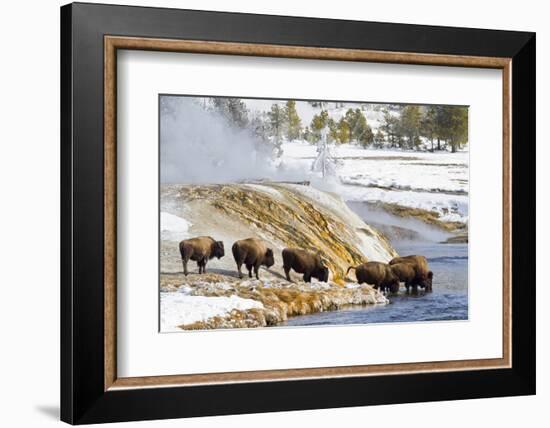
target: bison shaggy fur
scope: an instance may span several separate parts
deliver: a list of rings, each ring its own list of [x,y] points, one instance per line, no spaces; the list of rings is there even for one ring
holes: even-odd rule
[[[206,236],[202,236],[180,241],[179,247],[183,265],[184,274],[188,275],[187,263],[190,260],[196,261],[199,268],[199,274],[206,272],[206,265],[209,260],[215,257],[219,259],[225,255],[224,250],[224,245],[222,241],[215,241],[212,237]]]
[[[406,263],[413,267],[415,274],[415,278],[409,282],[409,286],[412,286],[415,291],[419,285],[427,291],[432,291],[433,272],[429,268],[426,257],[419,255],[410,255],[408,256],[393,258],[389,263],[391,265]]]
[[[319,253],[315,253],[302,249],[286,248],[282,251],[283,265],[287,281],[291,281],[289,273],[291,269],[298,273],[302,273],[304,282],[311,282],[312,276],[322,282],[327,282],[329,278],[329,269],[324,264]]]
[[[346,276],[352,268],[355,270],[356,277],[359,284],[366,283],[374,286],[374,288],[384,291],[390,290],[393,294],[399,290],[399,279],[388,264],[380,262],[370,262],[364,263],[354,267],[349,267],[346,273]]]
[[[261,265],[268,267],[274,266],[274,255],[272,249],[267,247],[267,245],[262,240],[255,238],[247,238],[249,239],[240,240],[235,242],[232,247],[232,252],[236,263],[239,275],[239,279],[243,277],[241,270],[242,265],[245,264],[249,274],[249,277],[252,277],[252,269],[253,269],[257,280],[259,277],[258,272]]]

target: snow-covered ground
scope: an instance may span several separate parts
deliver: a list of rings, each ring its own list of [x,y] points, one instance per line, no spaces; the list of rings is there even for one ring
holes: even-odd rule
[[[469,153],[465,151],[455,153],[445,152],[434,153],[417,151],[366,149],[351,144],[331,146],[331,153],[338,162],[335,180],[331,181],[332,190],[342,196],[344,200],[358,202],[381,202],[438,212],[442,221],[451,221],[468,222]],[[282,163],[288,168],[308,170],[317,154],[316,146],[303,141],[283,143]]]
[[[183,218],[164,211],[160,213],[160,221],[161,239],[170,240],[179,240],[183,239],[187,237],[187,233],[192,224]]]
[[[215,297],[208,297],[197,295],[191,295],[191,288],[183,286],[176,291],[160,293],[161,317],[161,331],[166,332],[183,331],[177,326],[203,321],[216,316],[225,316],[235,309],[240,310],[245,310],[257,308],[263,308],[263,304],[255,300],[242,298],[235,295]]]
[[[456,221],[466,223],[468,218],[469,155],[467,151],[452,153],[445,151],[432,153],[424,151],[366,149],[353,144],[331,145],[331,153],[338,161],[335,175],[338,180],[332,180],[330,189],[327,183],[313,183],[340,194],[346,201],[363,202],[381,202],[422,209],[439,213],[441,221]],[[376,134],[384,120],[384,105],[364,103],[343,103],[326,102],[321,105],[313,106],[307,102],[296,102],[296,108],[303,126],[309,126],[313,117],[325,109],[336,123],[350,109],[360,108],[365,116],[370,127]],[[283,142],[283,155],[279,166],[282,171],[310,171],[313,162],[317,156],[317,146],[303,141]],[[255,114],[268,112],[273,104],[285,105],[286,101],[280,100],[243,99],[248,109]],[[431,147],[431,143],[422,138],[422,148],[426,149]],[[389,114],[398,116],[398,113],[389,109]]]

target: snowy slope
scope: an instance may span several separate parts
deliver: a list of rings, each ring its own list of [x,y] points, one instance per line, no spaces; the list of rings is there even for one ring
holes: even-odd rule
[[[332,190],[341,195],[345,201],[382,202],[437,212],[443,221],[457,221],[466,223],[468,218],[469,164],[469,152],[452,153],[448,152],[436,153],[410,151],[367,149],[349,144],[332,146],[332,155],[339,161],[336,173],[336,179],[332,183]],[[283,143],[282,162],[290,168],[308,170],[316,156],[316,146],[303,141]]]

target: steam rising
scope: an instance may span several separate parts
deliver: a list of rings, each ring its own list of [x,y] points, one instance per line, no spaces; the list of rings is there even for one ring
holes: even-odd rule
[[[161,183],[203,184],[208,183],[223,183],[249,180],[272,179],[299,179],[297,171],[285,171],[277,167],[273,159],[273,145],[257,138],[248,130],[231,126],[220,113],[205,110],[192,98],[162,96],[161,101],[160,134],[161,154]]]
[[[446,232],[426,224],[419,220],[412,218],[406,218],[398,217],[387,212],[382,209],[378,209],[368,205],[368,203],[347,201],[349,207],[365,221],[368,223],[376,223],[388,226],[396,226],[402,228],[408,229],[419,234],[414,240],[421,240],[431,242],[442,242],[454,234]],[[392,243],[394,244],[401,240],[393,238]]]

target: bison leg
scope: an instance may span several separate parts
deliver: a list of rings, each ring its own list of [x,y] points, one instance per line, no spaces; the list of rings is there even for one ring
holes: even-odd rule
[[[309,283],[311,282],[311,274],[309,273],[304,273],[303,278],[304,282]]]
[[[248,271],[249,278],[252,278],[252,270],[253,266],[251,264],[247,264],[246,266]]]
[[[290,267],[284,266],[284,270],[287,281],[291,282],[291,279],[289,274],[290,270]]]
[[[238,275],[241,280],[243,277],[241,269],[242,267],[242,263],[237,263]]]
[[[186,248],[186,246],[180,244],[180,256],[181,254],[183,268],[184,274],[186,277],[188,274],[188,270],[187,266],[190,259],[192,255],[192,251],[189,251],[189,248]]]
[[[259,279],[259,264],[255,264],[257,265],[254,265],[254,271],[256,279],[260,280]]]
[[[197,262],[199,269],[199,274],[203,274],[206,272],[205,268],[206,264],[206,259],[204,258],[198,261]]]

